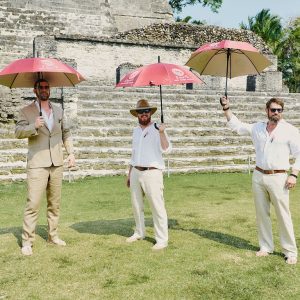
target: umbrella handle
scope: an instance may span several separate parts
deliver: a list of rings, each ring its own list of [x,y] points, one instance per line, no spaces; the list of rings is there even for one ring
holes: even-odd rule
[[[158,130],[159,130],[159,126],[158,128],[157,123],[154,123],[154,127]]]

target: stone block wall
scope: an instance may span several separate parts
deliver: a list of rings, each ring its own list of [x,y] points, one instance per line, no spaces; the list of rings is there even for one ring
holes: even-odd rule
[[[135,67],[158,62],[156,57],[160,56],[161,63],[162,62],[184,65],[193,51],[193,47],[175,46],[162,47],[164,46],[139,43],[133,44],[125,41],[103,40],[83,40],[79,42],[75,42],[69,39],[65,39],[57,37],[57,56],[62,57],[73,57],[77,63],[78,70],[86,77],[88,81],[112,84],[116,84],[116,74],[121,69],[120,78]],[[273,91],[276,85],[276,90],[280,91],[282,86],[281,73],[268,70],[277,70],[277,61],[276,56],[269,54],[268,56],[274,64],[260,75],[255,76],[255,91]],[[225,86],[225,78],[208,76],[200,76],[206,84],[196,85],[193,86],[194,89],[213,90],[222,90]],[[228,80],[228,90],[234,90],[247,91],[247,76],[242,76]]]
[[[124,0],[110,0],[110,5],[112,14],[115,20],[116,26],[119,32],[123,32],[129,30],[146,26],[155,23],[174,22],[172,10],[170,6],[167,1],[157,0],[130,0],[132,1]]]

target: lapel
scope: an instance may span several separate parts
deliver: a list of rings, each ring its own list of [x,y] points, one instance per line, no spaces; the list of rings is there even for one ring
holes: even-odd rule
[[[59,127],[60,125],[61,127],[62,117],[61,112],[59,108],[57,106],[53,105],[52,104],[53,118],[53,127],[51,132],[56,132],[54,131],[60,130]]]

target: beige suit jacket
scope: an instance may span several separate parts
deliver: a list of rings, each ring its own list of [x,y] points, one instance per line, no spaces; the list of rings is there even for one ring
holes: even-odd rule
[[[59,166],[63,165],[63,152],[62,145],[64,145],[68,154],[73,153],[73,147],[71,133],[62,109],[59,105],[52,104],[53,116],[54,121],[53,128],[50,132],[46,125],[38,129],[35,129],[35,123],[36,119],[39,115],[39,111],[34,102],[20,110],[18,120],[16,124],[15,132],[16,138],[22,139],[24,138],[28,138],[27,168],[49,167],[53,164],[55,166]]]

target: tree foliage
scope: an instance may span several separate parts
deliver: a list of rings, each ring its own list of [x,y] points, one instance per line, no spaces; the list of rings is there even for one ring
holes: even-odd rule
[[[218,10],[221,6],[223,2],[223,0],[170,0],[169,3],[172,8],[174,12],[181,12],[183,8],[189,5],[202,4],[203,7],[207,6],[208,7],[214,12],[218,12]]]
[[[191,16],[187,16],[183,18],[183,19],[178,16],[175,20],[176,22],[180,22],[193,24],[198,25],[205,25],[206,23],[206,21],[204,20],[193,20]]]
[[[300,92],[300,16],[294,20],[290,22],[283,32],[283,37],[277,47],[276,52],[278,57],[278,61],[279,69],[282,71],[284,80],[291,92]]]
[[[276,15],[272,15],[268,9],[264,9],[253,17],[248,17],[248,24],[241,23],[240,26],[243,29],[250,30],[254,32],[262,38],[278,58],[278,67],[283,75],[283,80],[291,92],[300,92],[300,59],[299,55],[300,51],[300,17],[289,23],[287,27],[282,26],[280,17]]]
[[[271,15],[270,10],[268,9],[264,9],[255,16],[253,17],[248,17],[248,25],[241,23],[241,28],[244,29],[253,31],[257,34],[270,46],[273,51],[276,49],[278,43],[281,39],[283,34],[281,22],[281,18],[276,15]]]

